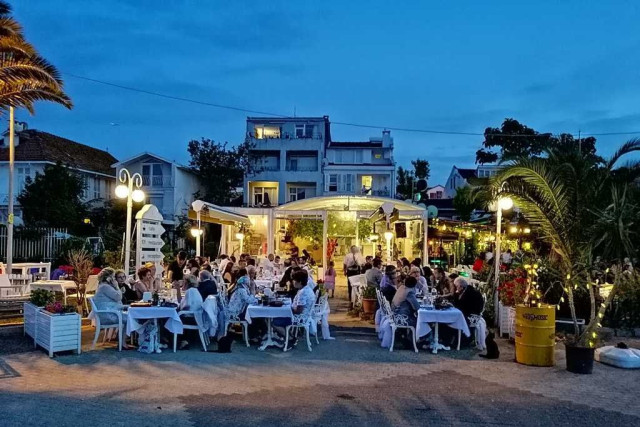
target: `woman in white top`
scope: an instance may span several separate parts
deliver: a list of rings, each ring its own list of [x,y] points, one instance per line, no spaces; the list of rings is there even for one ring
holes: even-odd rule
[[[198,280],[196,276],[189,274],[184,276],[184,285],[186,291],[179,305],[179,311],[189,311],[194,312],[194,316],[180,316],[184,325],[202,325],[202,308],[203,300],[201,295],[197,288],[198,284]],[[185,337],[186,333],[180,343],[179,349],[186,349],[189,345],[189,341]],[[198,332],[194,330],[185,330],[185,332]],[[190,341],[195,341],[192,337]],[[199,337],[196,333],[195,335]]]
[[[115,270],[111,268],[105,268],[99,273],[98,277],[99,283],[93,301],[98,310],[113,310],[122,311],[124,307],[122,303],[122,294],[115,276]],[[117,323],[118,319],[116,313],[99,313],[100,321],[105,324],[111,323]],[[126,323],[126,316],[122,315],[122,319],[123,331]],[[123,342],[123,348],[127,349],[131,348],[127,344]]]

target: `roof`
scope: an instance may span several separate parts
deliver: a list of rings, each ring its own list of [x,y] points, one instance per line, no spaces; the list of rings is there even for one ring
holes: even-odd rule
[[[293,122],[295,121],[299,122],[320,121],[328,121],[328,116],[312,117],[251,117],[247,117],[247,121],[254,122],[265,122],[267,123],[271,122],[276,123]]]
[[[111,166],[118,160],[108,152],[61,137],[34,129],[28,129],[15,133],[19,139],[18,144],[15,148],[15,161],[28,161],[59,162],[74,168],[94,172],[115,176],[115,169]],[[9,148],[2,146],[0,150],[0,161],[9,161]]]
[[[382,147],[382,141],[331,141],[328,148],[373,148]]]
[[[149,152],[142,152],[126,159],[117,162],[112,165],[114,168],[131,162],[145,156],[153,157],[154,158],[160,160],[169,164],[173,164],[180,168],[190,171],[188,167],[171,160],[169,160],[156,154]]]
[[[474,178],[476,177],[476,170],[474,169],[469,169],[455,168],[457,169],[459,174],[465,179]]]
[[[277,211],[300,211],[313,210],[342,211],[349,210],[376,211],[383,203],[391,203],[395,209],[405,214],[417,214],[422,215],[424,208],[416,205],[399,200],[381,197],[371,196],[357,196],[338,195],[334,196],[322,196],[305,199],[292,202],[280,205],[274,209]]]
[[[195,200],[188,212],[188,218],[192,220],[199,220],[206,223],[211,223],[232,225],[238,223],[243,223],[248,225],[252,224],[247,216],[234,212],[213,204],[199,200]],[[198,217],[198,212],[201,215]]]

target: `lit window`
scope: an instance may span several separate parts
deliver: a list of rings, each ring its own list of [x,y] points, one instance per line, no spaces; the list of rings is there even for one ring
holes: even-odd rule
[[[280,128],[276,126],[257,126],[254,128],[255,134],[255,138],[260,139],[267,139],[280,138],[281,136]]]
[[[277,187],[254,187],[254,206],[273,206],[277,205]]]

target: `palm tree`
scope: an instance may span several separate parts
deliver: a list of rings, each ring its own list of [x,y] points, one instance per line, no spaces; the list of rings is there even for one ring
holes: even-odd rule
[[[624,188],[640,175],[640,167],[638,161],[616,169],[617,162],[627,154],[640,150],[640,139],[633,139],[624,144],[609,160],[603,162],[592,156],[584,156],[577,150],[549,150],[544,158],[524,158],[509,162],[490,183],[492,193],[511,197],[532,226],[536,227],[541,238],[551,245],[553,255],[557,258],[577,337],[579,332],[575,310],[573,290],[577,283],[589,282],[587,266],[591,265],[591,257],[595,248],[610,254],[614,244],[619,248],[631,249],[629,236],[633,210],[626,199]],[[592,301],[595,301],[592,284],[588,286]],[[597,322],[593,317],[588,332]],[[618,239],[609,239],[615,233]]]
[[[63,92],[63,82],[57,69],[38,54],[34,47],[24,39],[22,28],[18,22],[10,16],[11,10],[10,5],[4,1],[0,0],[0,109],[9,109],[9,179],[8,200],[9,198],[7,229],[7,269],[11,272],[12,260],[13,228],[13,182],[14,160],[14,108],[26,108],[32,115],[34,111],[34,103],[41,100],[54,102],[62,105],[69,109],[73,106],[70,98]]]

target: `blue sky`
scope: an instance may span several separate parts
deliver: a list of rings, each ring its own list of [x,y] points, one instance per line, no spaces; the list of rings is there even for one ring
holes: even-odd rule
[[[640,1],[402,1],[272,1],[31,0],[11,3],[30,40],[63,72],[203,101],[283,114],[329,115],[331,120],[394,127],[481,132],[488,126],[499,126],[504,118],[512,117],[542,132],[595,133],[640,131],[640,30]],[[244,139],[245,113],[173,101],[80,80],[65,75],[66,87],[76,106],[71,112],[52,105],[38,104],[34,118],[21,111],[18,117],[33,127],[108,150],[121,159],[143,151],[150,151],[187,163],[186,142],[203,137],[236,143]],[[453,164],[470,168],[483,137],[442,135],[392,131],[396,145],[396,160],[403,165],[417,157],[428,158],[432,167],[431,185],[444,182]],[[334,125],[331,130],[335,140],[362,140],[381,134],[380,130]],[[632,135],[598,137],[600,151],[606,154]]]

